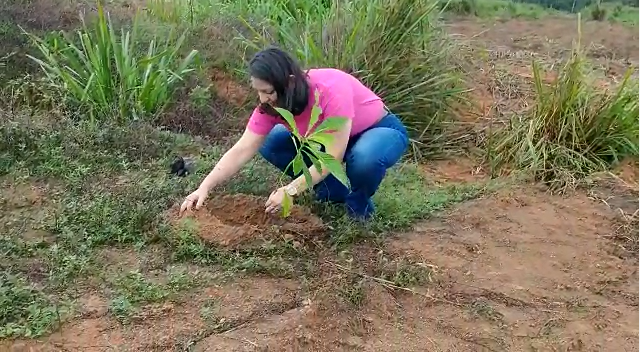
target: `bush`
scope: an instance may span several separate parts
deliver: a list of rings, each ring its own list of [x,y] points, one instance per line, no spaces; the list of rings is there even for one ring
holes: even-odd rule
[[[591,16],[593,20],[600,21],[604,21],[607,17],[607,13],[606,8],[602,6],[600,2],[599,2],[591,8]]]
[[[439,6],[442,11],[448,12],[460,15],[477,15],[477,5],[475,0],[441,0]]]
[[[138,54],[140,44],[137,20],[131,31],[121,30],[118,36],[110,19],[104,12],[102,6],[98,5],[98,18],[94,27],[90,29],[85,22],[82,30],[78,31],[76,41],[63,35],[44,40],[27,32],[43,57],[28,56],[39,64],[51,84],[62,92],[69,104],[89,112],[93,118],[126,120],[152,116],[160,112],[169,102],[178,82],[192,71],[191,65],[197,52],[192,50],[183,60],[179,58],[184,35],[174,41],[170,35],[168,39],[159,40],[155,38],[150,41],[144,54]]]
[[[493,136],[489,154],[495,166],[499,167],[509,164],[513,167],[531,172],[537,179],[549,182],[553,189],[563,188],[574,183],[578,179],[598,171],[604,171],[627,156],[637,157],[639,148],[638,142],[639,134],[638,82],[630,82],[631,71],[628,72],[620,86],[614,91],[605,90],[590,81],[588,75],[590,71],[584,55],[575,49],[573,55],[558,73],[558,79],[548,87],[543,85],[539,65],[534,62],[533,69],[537,101],[525,118],[514,117],[509,127]]]
[[[422,152],[432,152],[445,146],[446,110],[450,104],[462,91],[461,80],[451,59],[453,46],[436,21],[438,1],[386,0],[354,0],[335,2],[328,7],[320,3],[302,13],[293,14],[280,7],[273,7],[272,11],[279,11],[280,22],[265,29],[245,22],[252,30],[253,38],[243,37],[244,43],[254,50],[259,50],[268,44],[277,43],[297,56],[306,67],[334,67],[352,73],[382,97],[391,110],[398,114],[412,132],[415,141]]]

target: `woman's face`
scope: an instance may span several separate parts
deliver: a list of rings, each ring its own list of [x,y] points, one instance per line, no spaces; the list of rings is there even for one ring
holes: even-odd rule
[[[273,86],[267,82],[257,78],[251,77],[251,83],[253,88],[258,92],[259,98],[261,104],[268,104],[272,106],[276,106],[277,98],[277,94]]]

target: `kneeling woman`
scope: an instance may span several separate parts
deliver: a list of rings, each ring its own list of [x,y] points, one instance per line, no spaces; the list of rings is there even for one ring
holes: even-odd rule
[[[288,109],[293,115],[299,132],[304,135],[309,123],[316,90],[320,92],[319,105],[323,112],[320,116],[320,122],[326,117],[338,116],[348,118],[342,129],[335,132],[332,144],[326,146],[326,152],[337,159],[344,161],[351,188],[346,187],[326,170],[321,173],[309,163],[315,193],[318,200],[345,204],[349,216],[358,219],[368,219],[374,213],[374,205],[371,198],[378,188],[388,169],[396,163],[407,149],[409,141],[406,129],[397,116],[387,110],[382,100],[356,78],[340,70],[329,68],[320,68],[303,71],[292,57],[278,48],[270,47],[256,54],[250,62],[250,73],[253,88],[257,91],[261,104],[253,111],[243,135],[222,157],[197,190],[187,196],[181,207],[181,211],[200,208],[211,190],[233,176],[258,152],[269,162],[284,171],[297,153],[285,120],[272,107]],[[296,175],[290,167],[287,173],[294,179],[291,183],[272,192],[265,206],[267,212],[277,212],[281,207],[285,192],[294,197],[307,190],[307,184],[303,175]]]

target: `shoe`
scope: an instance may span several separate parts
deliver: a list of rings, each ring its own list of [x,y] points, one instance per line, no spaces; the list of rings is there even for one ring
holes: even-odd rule
[[[352,205],[346,205],[347,211],[348,216],[352,219],[361,222],[365,222],[371,219],[375,212],[375,206],[371,198],[369,198],[364,206],[357,206],[353,207]]]

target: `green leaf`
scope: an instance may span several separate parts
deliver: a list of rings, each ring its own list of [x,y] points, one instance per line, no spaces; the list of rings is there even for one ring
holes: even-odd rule
[[[322,165],[319,160],[315,153],[318,153],[322,151],[318,150],[314,150],[308,146],[304,146],[302,150],[302,152],[308,156],[313,165],[320,173],[322,170]]]
[[[312,108],[311,115],[311,116],[306,134],[308,136],[311,132],[312,129],[318,121],[319,120],[319,116],[322,114],[322,110],[319,106],[319,97],[320,93],[317,89],[315,92],[315,102]]]
[[[302,154],[298,151],[296,155],[292,161],[293,171],[294,174],[296,175],[300,173],[305,165],[302,156]]]
[[[317,134],[330,132],[334,132],[340,130],[345,124],[349,119],[345,117],[329,117],[322,122],[318,127],[309,137],[310,138]]]
[[[282,216],[285,218],[289,216],[290,215],[293,204],[293,200],[291,196],[288,193],[284,192],[284,194],[282,206]]]
[[[337,178],[340,182],[348,188],[350,188],[349,181],[344,168],[343,164],[330,155],[324,152],[319,151],[314,153],[318,156],[319,161],[322,165],[322,166],[327,168],[331,174]]]
[[[333,143],[334,139],[335,139],[333,135],[328,133],[322,133],[318,134],[315,134],[309,137],[308,138],[308,142],[315,142],[326,148]]]
[[[296,137],[300,138],[300,134],[295,123],[294,115],[293,117],[292,113],[285,109],[277,107],[275,107],[275,109],[285,120],[290,127]]]

